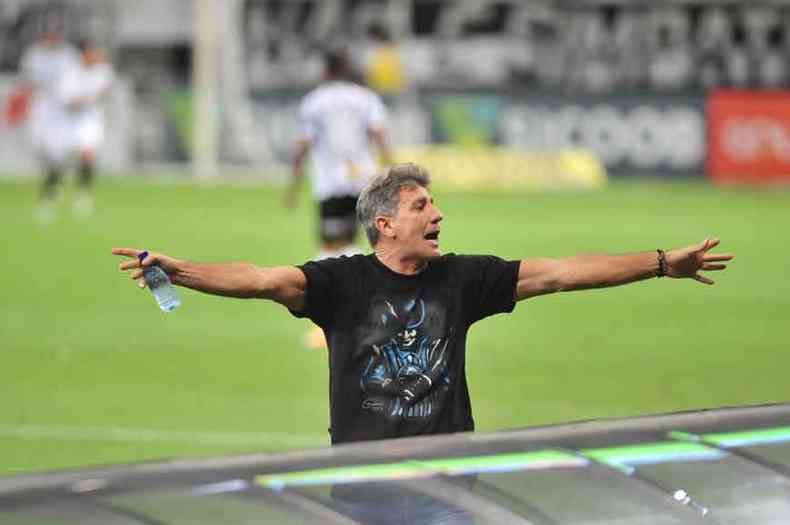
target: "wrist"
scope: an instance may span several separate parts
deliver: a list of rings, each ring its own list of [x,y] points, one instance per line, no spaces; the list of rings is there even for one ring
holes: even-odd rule
[[[666,255],[665,251],[661,249],[657,249],[657,268],[655,273],[656,277],[660,278],[666,276],[668,272],[668,267]]]

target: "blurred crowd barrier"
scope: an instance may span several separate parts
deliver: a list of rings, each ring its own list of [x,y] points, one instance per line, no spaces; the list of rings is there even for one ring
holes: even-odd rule
[[[671,2],[636,0],[292,0],[66,0],[3,0],[0,4],[0,97],[11,91],[23,50],[34,40],[42,14],[55,5],[64,16],[70,40],[88,37],[104,44],[120,77],[109,104],[109,143],[101,155],[102,163],[118,173],[142,165],[188,162],[194,156],[195,98],[192,85],[197,5],[213,1],[216,9],[219,138],[217,155],[223,164],[272,168],[290,161],[297,126],[296,111],[299,98],[321,80],[321,50],[341,44],[351,52],[361,80],[380,91],[389,105],[392,141],[399,147],[438,145],[460,148],[499,147],[526,154],[579,150],[593,153],[611,175],[711,176],[717,181],[782,179],[790,177],[790,160],[785,144],[790,124],[790,4],[781,0],[679,0]],[[33,164],[22,130],[0,126],[0,170],[15,169]]]
[[[469,190],[477,192],[500,192],[514,190],[542,192],[564,190],[588,190],[602,188],[608,180],[605,168],[595,154],[583,149],[548,150],[536,152],[526,152],[501,146],[468,146],[461,148],[454,146],[432,144],[432,145],[399,148],[394,154],[397,159],[415,162],[426,167],[431,173],[434,186],[442,189]]]
[[[700,175],[704,170],[706,151],[706,122],[705,95],[695,95],[614,93],[593,95],[566,95],[544,90],[455,92],[426,90],[406,99],[390,100],[390,126],[394,141],[397,145],[434,144],[452,145],[462,149],[496,145],[531,154],[549,151],[582,150],[594,152],[612,175]],[[271,93],[258,92],[254,105],[274,153],[283,163],[290,157],[296,134],[297,112],[301,91],[289,95],[279,90]]]

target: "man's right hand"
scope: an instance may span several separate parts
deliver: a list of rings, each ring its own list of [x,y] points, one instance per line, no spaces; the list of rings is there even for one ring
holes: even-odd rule
[[[146,282],[143,276],[143,269],[154,265],[158,266],[169,275],[171,279],[175,282],[179,271],[179,260],[159,253],[151,252],[141,261],[138,256],[146,251],[132,248],[112,248],[112,254],[129,257],[132,259],[120,263],[119,268],[122,271],[134,270],[131,275],[131,278],[138,281],[138,285],[142,288],[146,288]]]

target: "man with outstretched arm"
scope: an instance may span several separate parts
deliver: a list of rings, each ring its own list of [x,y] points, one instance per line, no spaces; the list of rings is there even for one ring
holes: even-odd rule
[[[441,254],[439,240],[443,216],[429,192],[429,172],[416,164],[399,164],[373,179],[361,193],[356,212],[374,253],[312,261],[299,266],[260,267],[249,263],[201,264],[151,252],[141,263],[137,258],[142,250],[116,247],[112,253],[132,258],[119,265],[144,287],[142,267],[158,264],[176,284],[206,293],[232,297],[269,299],[282,304],[298,317],[308,317],[325,331],[330,353],[330,395],[331,437],[333,443],[468,431],[474,429],[465,371],[465,346],[470,325],[490,315],[512,311],[517,301],[550,293],[615,286],[656,277],[689,278],[708,285],[714,282],[700,272],[724,270],[732,255],[710,253],[719,239],[710,239],[683,248],[619,255],[586,255],[564,258],[536,258],[508,261],[492,256]]]

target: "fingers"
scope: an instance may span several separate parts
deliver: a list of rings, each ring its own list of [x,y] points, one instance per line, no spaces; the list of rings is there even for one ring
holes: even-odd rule
[[[727,265],[723,264],[719,264],[703,263],[702,267],[701,268],[702,270],[711,271],[716,271],[723,270],[727,268]]]
[[[140,263],[141,267],[149,266],[155,262],[155,257],[146,250],[139,254],[137,258]]]
[[[700,243],[696,246],[696,250],[699,251],[706,252],[715,247],[719,245],[720,241],[718,238],[706,238]]]
[[[116,255],[122,255],[132,258],[131,260],[125,261],[119,264],[119,270],[123,271],[148,266],[155,263],[157,259],[154,255],[145,250],[141,250],[132,248],[113,248],[112,253]],[[140,255],[144,256],[142,260],[140,260]]]
[[[735,255],[727,254],[706,254],[703,259],[704,262],[709,262],[728,261],[733,259]]]
[[[140,268],[150,266],[156,259],[150,255],[142,259],[136,258],[132,260],[125,261],[119,264],[119,269],[123,271],[132,269],[136,268]]]
[[[113,248],[111,252],[115,255],[121,255],[129,257],[133,257],[136,258],[139,254],[143,252],[143,250],[141,250],[130,248]]]
[[[697,281],[701,283],[709,285],[713,285],[714,281],[700,274],[695,274],[692,278]]]
[[[113,248],[111,252],[115,255],[119,255],[129,257],[133,259],[125,261],[119,264],[119,270],[124,271],[141,267],[140,262],[138,259],[139,254],[143,253],[143,250],[136,249],[132,248]]]
[[[727,264],[713,264],[730,261],[735,257],[731,254],[710,254],[706,253],[702,259],[701,269],[708,271],[720,271],[727,268]],[[715,238],[709,238],[704,241],[702,250],[706,252],[714,247],[719,245],[720,240]],[[706,284],[714,284],[711,280],[706,278],[698,279],[695,276],[695,279]]]
[[[138,269],[129,276],[134,280],[137,280],[139,288],[144,288],[148,285],[143,277],[142,262],[138,258],[139,255],[145,251],[143,250],[128,248],[112,248],[112,254],[129,257],[132,259],[119,264],[119,270],[124,271],[134,269]]]
[[[142,289],[146,287],[147,283],[145,279],[144,280],[144,275],[142,270],[137,270],[131,274],[131,278],[138,281],[138,287]]]
[[[119,270],[124,271],[136,268],[140,268],[141,267],[141,263],[139,260],[136,259],[123,262],[119,264]]]
[[[719,245],[721,241],[717,238],[709,238],[705,240],[705,246],[704,250],[707,251]]]

